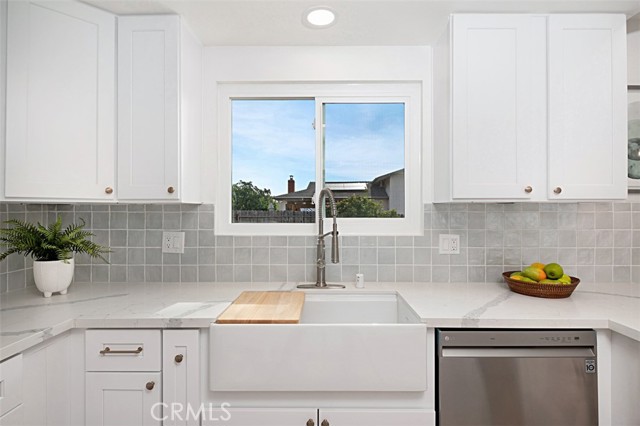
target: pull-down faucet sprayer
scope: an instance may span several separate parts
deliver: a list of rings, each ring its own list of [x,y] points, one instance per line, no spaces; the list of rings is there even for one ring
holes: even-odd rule
[[[331,259],[332,263],[339,263],[339,246],[337,222],[337,212],[335,199],[331,190],[327,186],[321,190],[318,199],[317,209],[320,209],[318,217],[319,225],[319,230],[317,238],[317,253],[316,268],[317,272],[315,284],[303,284],[296,286],[299,288],[345,288],[345,285],[335,284],[327,284],[326,279],[325,240],[325,236],[332,235],[331,252]],[[333,220],[332,231],[324,233],[323,220],[324,201],[325,197],[328,197]]]

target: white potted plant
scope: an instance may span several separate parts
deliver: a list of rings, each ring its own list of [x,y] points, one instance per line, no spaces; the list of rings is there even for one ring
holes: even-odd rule
[[[0,246],[5,245],[6,251],[0,254],[0,261],[14,253],[18,253],[34,258],[33,272],[36,285],[39,290],[44,293],[44,297],[50,297],[55,291],[65,295],[73,277],[74,269],[73,253],[85,253],[94,258],[99,258],[108,263],[102,255],[111,252],[109,248],[101,246],[89,240],[93,234],[83,230],[85,224],[83,220],[81,224],[72,224],[63,230],[61,217],[57,217],[56,222],[46,227],[39,223],[36,225],[18,220],[9,220],[4,222],[11,227],[0,229]]]

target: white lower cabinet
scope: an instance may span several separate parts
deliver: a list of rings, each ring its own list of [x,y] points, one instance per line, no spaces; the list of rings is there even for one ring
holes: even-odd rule
[[[20,354],[0,363],[0,425],[5,426],[18,426],[23,424],[22,410],[23,394],[23,356]]]
[[[253,426],[257,425],[264,426],[316,426],[317,420],[317,409],[313,408],[236,408],[222,405],[221,407],[210,410],[202,420],[202,426],[213,426],[223,424],[229,426]]]
[[[169,425],[174,426],[196,426],[200,424],[199,415],[188,415],[198,412],[200,406],[199,379],[199,330],[132,330],[113,329],[109,330],[87,330],[85,340],[86,374],[86,402],[85,406],[86,426],[116,425],[123,426]]]
[[[71,373],[73,366],[71,362],[70,340],[68,335],[64,335],[32,349],[23,354],[23,381],[24,391],[23,414],[23,425],[28,426],[55,426],[71,424],[72,408],[75,403],[72,404]]]
[[[230,426],[351,426],[420,426],[435,425],[435,414],[433,410],[419,409],[322,409],[304,408],[287,409],[267,408],[236,408],[223,406],[209,412],[202,422],[202,426],[212,426],[223,423]]]
[[[146,426],[155,425],[161,425],[162,413],[161,398],[162,392],[160,372],[89,372],[86,376],[86,422],[87,426],[118,425],[127,426],[142,425]]]
[[[0,426],[22,426],[24,423],[24,412],[23,405],[19,405],[10,411],[0,417]]]
[[[435,416],[433,411],[422,409],[319,409],[319,426],[396,426],[400,425],[405,426],[422,426],[435,424]]]
[[[613,332],[611,338],[611,424],[620,426],[629,425],[640,425],[640,407],[638,403],[640,399],[640,342],[629,338],[618,333]]]
[[[164,426],[197,426],[201,424],[197,414],[201,403],[200,394],[200,369],[199,330],[163,330],[162,366],[163,388]]]

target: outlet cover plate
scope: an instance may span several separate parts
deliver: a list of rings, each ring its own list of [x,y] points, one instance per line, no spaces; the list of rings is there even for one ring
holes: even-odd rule
[[[460,236],[455,234],[439,234],[439,254],[460,254]]]
[[[163,232],[162,245],[162,253],[184,253],[184,248],[185,232]]]

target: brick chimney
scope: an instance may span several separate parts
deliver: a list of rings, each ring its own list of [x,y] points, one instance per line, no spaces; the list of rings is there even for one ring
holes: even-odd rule
[[[290,177],[288,181],[288,193],[292,193],[295,192],[295,181],[292,174]]]

